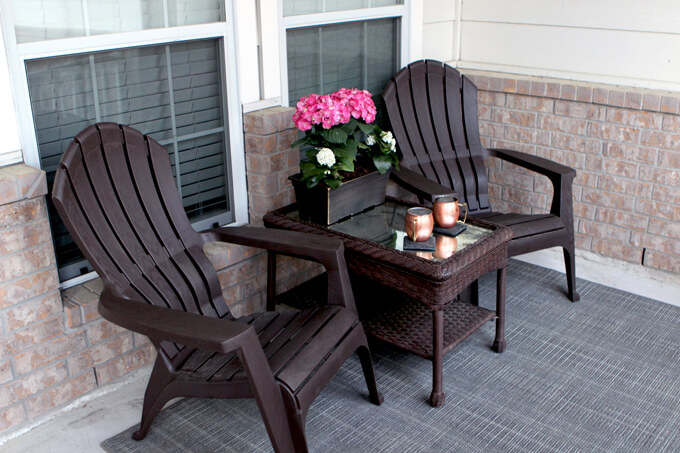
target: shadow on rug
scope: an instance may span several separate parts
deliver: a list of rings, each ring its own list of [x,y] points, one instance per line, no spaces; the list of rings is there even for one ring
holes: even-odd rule
[[[444,357],[445,406],[435,409],[426,404],[431,388],[431,361],[376,343],[373,348],[378,385],[386,400],[380,408],[369,403],[358,358],[350,359],[310,409],[307,425],[307,438],[312,452],[418,452],[609,451],[644,452],[680,450],[680,308],[582,280],[577,281],[582,302],[573,304],[564,296],[564,274],[511,259],[508,269],[507,290],[506,353],[496,354],[489,349],[494,337],[494,322],[489,323]],[[108,452],[226,452],[273,451],[254,400],[184,399],[160,413],[145,440],[137,443],[130,438],[135,426],[101,443]],[[495,272],[480,281],[480,305],[493,309],[495,302]]]

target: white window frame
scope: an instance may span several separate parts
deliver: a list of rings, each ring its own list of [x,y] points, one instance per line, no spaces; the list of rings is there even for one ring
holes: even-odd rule
[[[233,2],[224,0],[225,22],[220,22],[155,29],[67,38],[25,43],[17,43],[15,34],[11,0],[0,0],[2,25],[5,37],[11,78],[13,82],[18,124],[23,150],[23,159],[26,164],[40,169],[40,162],[37,139],[33,123],[33,118],[25,62],[32,59],[130,48],[149,45],[159,45],[191,40],[206,39],[222,39],[226,100],[229,158],[225,162],[227,177],[231,185],[233,201],[233,225],[248,224],[248,211],[243,126],[238,79]],[[198,230],[210,225],[202,225],[200,221],[193,224]]]
[[[226,93],[226,124],[229,152],[225,164],[227,182],[231,184],[231,205],[233,217],[230,226],[248,224],[248,204],[242,111],[238,80],[236,41],[234,22],[233,2],[224,0],[225,22],[220,22],[155,29],[67,38],[17,44],[12,11],[11,0],[0,0],[1,20],[7,50],[8,62],[16,104],[18,128],[23,150],[23,159],[26,164],[41,169],[37,138],[34,127],[25,61],[33,59],[130,48],[149,45],[160,45],[199,39],[222,39],[224,85]],[[64,289],[95,278],[95,271],[61,282],[60,287]],[[212,226],[214,218],[194,222],[193,227],[200,230]],[[223,223],[228,220],[224,215],[218,222]]]
[[[399,48],[398,53],[400,66],[406,65],[412,57],[418,57],[420,52],[412,52],[413,46],[412,38],[418,37],[417,30],[413,28],[412,17],[412,12],[415,8],[415,3],[421,3],[417,0],[404,0],[403,4],[379,7],[370,7],[359,9],[297,15],[291,16],[283,16],[283,0],[279,0],[279,18],[280,22],[279,33],[281,72],[281,91],[282,105],[289,105],[287,54],[287,43],[286,32],[290,29],[351,22],[380,19],[401,19]],[[420,38],[416,42],[421,43]]]

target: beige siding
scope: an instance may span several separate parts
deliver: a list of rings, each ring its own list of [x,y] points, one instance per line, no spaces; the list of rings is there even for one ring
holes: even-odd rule
[[[433,59],[444,61],[451,61],[456,58],[455,51],[455,43],[456,23],[455,21],[457,0],[424,0],[423,5],[423,28],[422,51],[422,58]],[[420,59],[418,56],[412,59]]]
[[[529,75],[554,77],[581,81],[614,84],[675,91],[680,91],[680,5],[677,0],[651,0],[644,2],[629,0],[573,0],[567,1],[521,0],[424,0],[423,55],[428,58],[441,58],[451,55],[447,61],[459,67]],[[438,30],[444,30],[438,43],[432,37]],[[453,36],[453,43],[442,43]],[[460,15],[456,10],[460,4]]]

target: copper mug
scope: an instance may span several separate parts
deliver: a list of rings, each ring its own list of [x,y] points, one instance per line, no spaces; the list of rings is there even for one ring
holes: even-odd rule
[[[433,231],[434,223],[432,210],[422,207],[408,208],[405,219],[405,229],[408,238],[415,242],[420,242],[428,240],[431,236]]]
[[[460,215],[460,207],[465,207],[465,216],[463,222],[464,224],[466,220],[468,211],[466,203],[460,203],[456,197],[450,196],[435,198],[433,206],[434,219],[437,225],[443,228],[452,228],[457,222]]]

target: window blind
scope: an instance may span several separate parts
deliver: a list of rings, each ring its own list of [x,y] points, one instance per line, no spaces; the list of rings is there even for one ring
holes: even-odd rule
[[[128,125],[158,140],[168,151],[176,182],[189,218],[194,222],[225,215],[230,222],[230,192],[226,175],[226,155],[228,151],[225,126],[219,40],[209,39],[72,56],[65,56],[28,61],[26,65],[30,95],[42,169],[46,171],[50,188],[61,155],[75,135],[87,126],[96,122],[109,121]],[[55,212],[51,210],[50,215],[61,279],[67,279],[89,269]]]
[[[322,94],[329,93],[343,87],[367,89],[373,94],[381,94],[384,87],[398,68],[398,55],[399,20],[393,18],[350,22],[330,25],[287,29],[287,52],[289,99],[291,105],[295,105],[300,97],[313,93]]]

